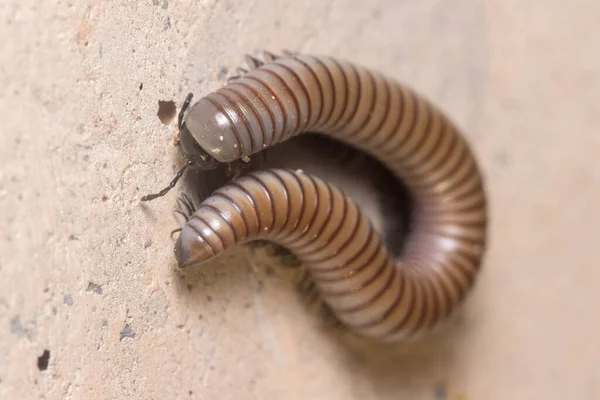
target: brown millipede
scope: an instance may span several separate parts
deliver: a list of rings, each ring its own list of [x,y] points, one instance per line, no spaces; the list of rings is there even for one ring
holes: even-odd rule
[[[318,177],[285,169],[260,170],[247,173],[221,187],[203,201],[183,228],[175,246],[175,254],[180,267],[197,265],[215,257],[236,244],[265,238],[287,248],[299,257],[308,269],[324,300],[340,320],[357,333],[383,340],[396,340],[416,335],[443,321],[462,302],[474,283],[484,253],[487,225],[486,198],[481,175],[474,155],[465,139],[451,120],[421,95],[377,72],[330,57],[299,55],[277,57],[266,53],[267,63],[252,60],[253,69],[199,100],[180,121],[181,149],[188,166],[203,169],[211,168],[220,163],[233,163],[303,133],[314,132],[334,138],[369,154],[387,166],[407,188],[414,204],[409,236],[402,256],[392,255],[356,204],[337,188]]]

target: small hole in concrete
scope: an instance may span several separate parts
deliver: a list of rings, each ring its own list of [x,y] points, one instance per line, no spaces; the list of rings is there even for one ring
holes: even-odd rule
[[[89,282],[86,291],[91,291],[95,293],[100,295],[103,293],[101,285],[91,282]]]
[[[142,90],[143,88],[143,83],[140,83],[139,88],[139,90]]]
[[[158,100],[159,107],[157,115],[163,124],[168,125],[174,118],[176,114],[176,104],[172,101],[164,101]]]
[[[38,357],[37,364],[39,370],[42,371],[46,370],[48,366],[49,362],[50,355],[50,351],[46,349],[40,357]]]

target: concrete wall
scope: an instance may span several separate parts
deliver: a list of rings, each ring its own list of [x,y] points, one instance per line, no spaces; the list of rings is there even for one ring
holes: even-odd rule
[[[6,0],[0,4],[0,306],[0,399],[193,399],[514,399],[600,399],[600,270],[597,241],[600,236],[600,112],[600,32],[597,27],[600,5],[597,0],[532,0],[392,0],[358,1],[226,0],[68,1]],[[175,124],[163,125],[157,117],[158,100],[173,100],[179,106],[188,90],[199,96],[219,86],[226,73],[240,64],[243,54],[259,48],[296,50],[338,56],[379,70],[405,82],[433,99],[464,128],[485,169],[491,204],[490,248],[480,281],[461,314],[441,332],[413,345],[377,346],[326,331],[304,310],[291,288],[287,272],[271,267],[277,260],[242,249],[185,276],[176,273],[169,232],[177,226],[170,213],[177,193],[142,207],[138,197],[163,186],[173,176]],[[49,350],[48,366],[44,369],[44,350]]]

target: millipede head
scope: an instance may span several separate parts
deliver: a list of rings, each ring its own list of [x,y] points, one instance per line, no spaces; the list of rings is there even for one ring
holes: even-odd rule
[[[183,156],[190,164],[190,169],[203,170],[211,170],[216,168],[220,163],[213,157],[206,152],[195,139],[184,123],[179,133],[180,150]]]

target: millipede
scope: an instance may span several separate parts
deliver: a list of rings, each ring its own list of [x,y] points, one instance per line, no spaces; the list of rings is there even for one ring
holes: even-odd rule
[[[482,175],[475,156],[464,136],[450,119],[430,101],[412,89],[376,71],[332,57],[289,53],[280,56],[263,51],[263,60],[247,56],[249,68],[191,106],[191,94],[186,98],[179,117],[180,151],[187,162],[166,189],[141,199],[147,201],[166,194],[187,169],[210,170],[219,165],[243,164],[251,157],[304,133],[314,132],[348,145],[380,161],[406,188],[413,204],[404,251],[395,255],[354,200],[322,177],[289,168],[266,168],[243,172],[212,192],[194,209],[180,231],[174,250],[179,267],[184,268],[201,265],[240,243],[265,240],[284,247],[297,256],[307,270],[323,300],[341,322],[352,331],[364,336],[384,341],[407,339],[432,329],[458,309],[475,283],[485,252],[487,225],[487,207]]]

